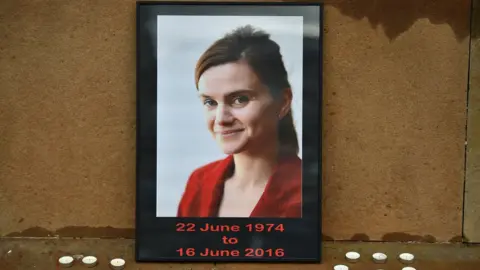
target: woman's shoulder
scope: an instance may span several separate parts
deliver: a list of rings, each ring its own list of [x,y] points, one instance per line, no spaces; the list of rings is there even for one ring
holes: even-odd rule
[[[279,166],[281,170],[292,170],[296,172],[301,171],[302,167],[302,160],[299,156],[295,155],[290,155],[292,156],[287,156],[282,158],[280,162]]]
[[[296,156],[288,156],[283,158],[280,162],[275,174],[277,179],[276,183],[282,186],[282,187],[291,191],[296,190],[301,190],[302,176],[302,161],[300,157]]]
[[[205,164],[193,170],[190,175],[187,181],[185,189],[185,193],[187,196],[197,196],[194,194],[202,193],[202,191],[208,190],[212,189],[227,167],[230,161],[229,157],[217,160]]]
[[[211,174],[216,172],[221,173],[223,173],[231,163],[232,162],[232,158],[231,156],[227,156],[227,157],[213,161],[212,161],[201,166],[193,170],[192,175],[199,176],[203,176],[206,174]]]
[[[204,215],[203,211],[209,208],[208,203],[212,195],[219,180],[224,170],[222,168],[227,166],[229,162],[228,156],[227,158],[216,160],[203,165],[193,170],[188,180],[187,181],[183,195],[179,205],[178,216],[195,216]]]

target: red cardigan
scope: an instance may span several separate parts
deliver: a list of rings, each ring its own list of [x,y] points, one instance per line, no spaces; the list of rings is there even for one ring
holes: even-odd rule
[[[274,172],[268,181],[264,191],[257,204],[249,217],[271,217],[275,218],[296,217],[301,217],[302,207],[302,179],[301,175],[302,161],[298,156],[290,156],[281,159]],[[226,175],[233,165],[233,156],[230,155],[223,159],[208,164],[197,169],[191,174],[180,202],[177,215],[179,217],[217,217],[224,190],[224,183],[226,179]]]

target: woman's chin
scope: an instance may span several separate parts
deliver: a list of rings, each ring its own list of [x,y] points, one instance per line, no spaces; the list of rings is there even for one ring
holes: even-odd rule
[[[229,155],[237,154],[243,151],[243,146],[238,145],[236,146],[230,146],[222,145],[221,148],[224,154]]]
[[[226,155],[230,155],[237,154],[241,151],[239,151],[228,149],[223,149],[223,153]]]

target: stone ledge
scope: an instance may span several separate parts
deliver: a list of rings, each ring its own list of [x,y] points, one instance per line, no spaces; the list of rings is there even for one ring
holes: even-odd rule
[[[134,240],[130,239],[44,239],[0,238],[0,269],[7,270],[39,269],[44,270],[57,269],[57,258],[64,255],[95,255],[99,261],[98,265],[92,269],[109,269],[108,264],[111,258],[119,257],[126,260],[126,269],[145,270],[178,269],[188,270],[205,269],[211,270],[246,269],[311,269],[322,270],[333,269],[333,265],[340,264],[349,265],[351,270],[376,269],[401,269],[403,265],[396,257],[403,252],[408,252],[417,256],[413,265],[416,269],[443,270],[480,270],[480,245],[452,244],[404,243],[362,242],[346,242],[326,241],[323,246],[323,265],[308,264],[230,263],[138,263],[134,262]],[[387,255],[389,260],[384,264],[375,264],[370,258],[374,252],[381,252]],[[360,260],[355,263],[347,263],[344,257],[347,251],[355,251],[361,254]],[[87,269],[81,263],[77,262],[70,269]]]

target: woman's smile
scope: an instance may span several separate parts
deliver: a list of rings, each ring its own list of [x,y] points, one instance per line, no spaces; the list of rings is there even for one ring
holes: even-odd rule
[[[220,137],[227,138],[232,137],[239,134],[245,130],[243,129],[232,129],[230,130],[224,130],[216,132],[217,136],[222,136]]]

